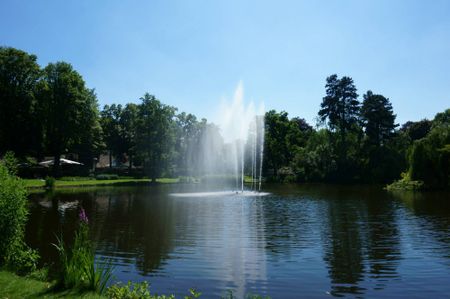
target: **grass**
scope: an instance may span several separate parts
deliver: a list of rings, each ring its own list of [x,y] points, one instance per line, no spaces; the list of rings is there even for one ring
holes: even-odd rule
[[[121,185],[133,185],[146,184],[151,182],[151,180],[147,178],[143,178],[139,179],[134,178],[120,177],[119,179],[103,180],[97,180],[93,178],[87,177],[63,177],[55,181],[55,188],[74,187],[102,186]],[[23,179],[26,188],[33,189],[38,189],[45,188],[45,180],[41,179]],[[166,184],[181,183],[180,178],[159,178],[155,180],[157,183]],[[248,184],[252,182],[252,178],[249,176],[244,176],[244,183]]]
[[[7,271],[0,271],[0,299],[38,298],[76,298],[95,299],[106,298],[92,292],[82,293],[74,290],[58,291],[54,291],[54,283],[46,282],[41,281],[25,277],[20,277]]]
[[[122,185],[143,184],[152,182],[150,179],[121,178],[112,180],[97,180],[89,178],[84,179],[70,180],[62,180],[60,179],[56,180],[55,185],[56,188],[60,187],[80,187],[93,186],[116,185]],[[45,188],[45,180],[33,179],[23,179],[26,188]],[[176,178],[160,178],[156,179],[157,183],[178,183],[180,179]]]

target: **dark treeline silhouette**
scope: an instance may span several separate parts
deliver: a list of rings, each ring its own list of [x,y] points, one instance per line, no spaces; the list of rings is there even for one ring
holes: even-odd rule
[[[357,90],[352,78],[333,75],[326,79],[325,92],[318,115],[318,123],[316,131],[303,120],[296,117],[289,119],[287,112],[277,112],[273,110],[266,113],[266,152],[265,163],[266,175],[277,181],[341,182],[360,183],[388,183],[401,178],[408,180],[416,180],[424,182],[425,186],[431,188],[444,188],[449,186],[450,152],[450,109],[436,115],[432,121],[426,119],[416,122],[409,121],[398,129],[399,125],[395,123],[395,115],[390,100],[382,95],[375,94],[369,90],[363,96],[362,103],[358,99]]]
[[[78,160],[86,165],[86,170],[92,169],[93,160],[106,151],[109,155],[109,167],[113,166],[113,160],[130,168],[137,167],[153,180],[158,177],[190,176],[198,163],[197,159],[203,133],[220,132],[214,125],[185,112],[179,113],[175,107],[164,104],[151,94],[145,93],[138,104],[106,105],[100,112],[94,90],[87,87],[81,75],[67,62],[50,63],[42,69],[36,62],[36,56],[14,48],[0,47],[0,156],[11,150],[23,161],[32,164],[48,156],[54,157],[53,175],[59,175],[61,155],[76,154]],[[450,149],[450,109],[436,115],[434,120],[410,121],[401,126],[395,123],[395,116],[390,100],[384,96],[367,91],[360,102],[352,77],[332,75],[326,79],[325,92],[318,114],[318,123],[315,129],[300,117],[289,118],[287,112],[268,111],[265,115],[266,132],[264,158],[264,174],[267,179],[276,181],[386,183],[399,179],[404,172],[403,179],[423,181],[427,187],[449,187]]]

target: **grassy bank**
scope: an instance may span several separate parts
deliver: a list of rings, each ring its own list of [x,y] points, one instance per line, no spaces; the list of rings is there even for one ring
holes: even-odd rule
[[[98,180],[93,178],[83,177],[68,177],[64,178],[55,180],[55,188],[74,187],[104,186],[119,185],[139,185],[150,184],[151,180],[147,178],[138,179],[134,178],[125,178],[102,180]],[[26,188],[31,189],[41,189],[45,188],[45,180],[41,179],[23,179]],[[169,184],[186,182],[187,181],[179,178],[159,178],[155,181],[160,184]],[[244,176],[244,182],[249,185],[252,181],[252,178],[249,176]],[[193,182],[192,180],[187,182]]]
[[[122,178],[118,179],[106,180],[101,180],[91,179],[85,178],[87,179],[67,180],[55,180],[55,188],[74,187],[101,186],[110,185],[132,185],[147,184],[152,181],[149,179]],[[23,179],[26,188],[37,189],[45,187],[45,180],[33,179]],[[176,178],[161,178],[156,180],[158,184],[159,183],[178,183],[180,179]]]
[[[13,299],[26,298],[82,298],[91,299],[105,298],[94,293],[80,293],[74,290],[64,291],[54,291],[52,283],[40,281],[35,279],[24,277],[20,277],[7,271],[0,271],[0,299],[7,298]]]

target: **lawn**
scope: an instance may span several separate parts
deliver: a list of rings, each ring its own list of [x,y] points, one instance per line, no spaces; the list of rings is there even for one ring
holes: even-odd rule
[[[142,184],[149,183],[152,181],[149,179],[121,178],[117,179],[107,180],[97,180],[88,178],[84,179],[79,178],[75,180],[56,180],[55,185],[56,188],[61,187],[83,187],[87,186],[108,185],[113,185]],[[45,181],[37,179],[23,179],[24,183],[27,188],[43,188],[45,185]],[[175,183],[179,182],[179,178],[160,178],[156,179],[157,183]]]
[[[24,277],[20,277],[5,271],[0,271],[0,299],[29,298],[79,298],[94,299],[105,298],[94,293],[79,293],[75,291],[60,291],[56,292],[52,290],[52,283],[46,282]]]

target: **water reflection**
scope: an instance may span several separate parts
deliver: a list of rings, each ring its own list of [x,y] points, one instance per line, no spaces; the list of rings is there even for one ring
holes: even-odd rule
[[[250,292],[270,295],[274,298],[298,298],[299,294],[308,298],[323,298],[331,296],[371,297],[404,295],[410,297],[433,294],[438,297],[450,293],[450,288],[444,281],[450,278],[450,205],[445,194],[391,194],[376,188],[309,185],[303,186],[267,186],[272,195],[264,197],[170,197],[170,193],[187,191],[180,186],[175,189],[164,186],[154,187],[96,188],[80,191],[32,195],[30,220],[27,226],[27,236],[29,243],[40,250],[44,261],[51,262],[57,254],[50,244],[55,242],[55,236],[61,233],[70,241],[77,224],[77,208],[82,205],[90,218],[93,238],[97,245],[97,254],[113,258],[116,265],[115,277],[120,281],[149,279],[155,292],[173,292],[181,296],[189,287],[197,287],[208,297],[218,297],[228,289],[233,289],[238,297]]]
[[[361,228],[358,224],[366,221],[365,216],[361,201],[331,199],[333,200],[328,201],[327,214],[324,218],[327,224],[324,229],[324,259],[328,265],[328,270],[332,285],[331,294],[336,295],[344,293],[362,293],[363,289],[358,286],[358,282],[362,280],[364,271],[363,254],[363,242],[361,234]]]

